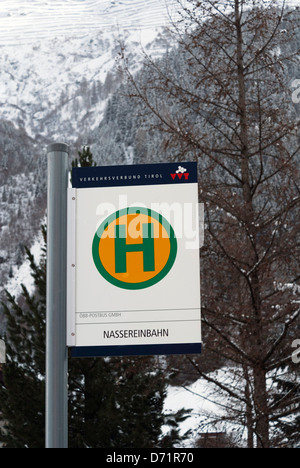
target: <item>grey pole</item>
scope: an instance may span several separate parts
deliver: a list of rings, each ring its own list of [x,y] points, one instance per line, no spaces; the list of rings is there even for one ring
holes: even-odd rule
[[[47,308],[46,341],[46,448],[68,448],[68,414],[67,410],[68,400],[67,383],[68,359],[66,341],[66,309],[67,231],[67,199],[68,177],[68,161],[69,147],[65,144],[58,143],[50,145],[47,149],[48,167],[48,213],[47,236]]]

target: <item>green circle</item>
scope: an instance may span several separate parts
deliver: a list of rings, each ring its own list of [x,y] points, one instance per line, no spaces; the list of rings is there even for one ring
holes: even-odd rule
[[[95,265],[100,274],[109,282],[115,286],[125,289],[133,290],[142,289],[155,285],[165,277],[171,269],[175,261],[177,254],[177,242],[173,228],[167,220],[160,214],[150,209],[137,207],[119,210],[104,220],[97,230],[93,240],[92,249],[92,254]],[[117,279],[108,273],[101,261],[99,254],[99,243],[104,232],[111,222],[126,214],[142,214],[147,215],[157,220],[166,230],[169,234],[170,246],[170,254],[167,262],[161,271],[151,279],[137,283],[128,283]]]

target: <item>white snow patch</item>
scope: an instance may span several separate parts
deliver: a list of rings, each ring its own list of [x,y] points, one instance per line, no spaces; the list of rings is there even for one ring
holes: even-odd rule
[[[207,424],[204,431],[203,426],[210,419],[214,419],[215,416],[221,416],[222,410],[218,403],[214,401],[212,395],[213,389],[213,385],[209,383],[202,378],[189,385],[184,387],[174,387],[170,386],[167,391],[167,395],[164,406],[164,413],[166,414],[178,411],[182,409],[191,410],[191,412],[185,421],[180,424],[180,435],[183,436],[187,431],[191,431],[188,439],[181,444],[181,448],[193,448],[196,440],[199,436],[201,432],[209,431],[214,432],[219,432],[222,428],[216,424]],[[167,425],[162,432],[167,433],[169,428]]]
[[[22,284],[28,289],[29,293],[32,293],[34,289],[34,280],[31,274],[30,264],[28,260],[25,260],[23,264],[18,268],[14,266],[13,272],[13,276],[8,283],[5,289],[13,296],[17,297],[22,293],[21,284]],[[42,251],[43,239],[41,232],[35,240],[31,249],[30,250],[34,258],[36,263],[38,264],[41,258]]]

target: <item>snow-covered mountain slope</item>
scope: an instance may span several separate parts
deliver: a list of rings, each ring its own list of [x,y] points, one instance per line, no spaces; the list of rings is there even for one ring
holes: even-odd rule
[[[107,101],[122,80],[116,62],[120,49],[120,43],[125,43],[133,68],[140,67],[141,45],[153,56],[162,55],[168,46],[168,35],[163,32],[162,21],[154,28],[140,27],[139,19],[148,18],[162,19],[162,10],[166,7],[165,0],[154,0],[146,1],[130,0],[114,2],[102,1],[11,0],[0,2],[0,212],[0,296],[8,274],[17,262],[18,245],[28,244],[37,232],[38,218],[33,223],[32,216],[44,216],[46,185],[46,164],[45,155],[47,143],[63,141],[71,145],[72,157],[77,156],[77,150],[87,143],[91,130],[100,124]],[[135,24],[139,27],[128,29],[116,27],[117,18],[129,26]],[[105,18],[105,10],[112,20],[100,23],[100,17]],[[17,187],[23,187],[22,196],[17,199]],[[31,199],[33,193],[39,196],[39,201]],[[19,230],[21,225],[23,233],[20,241]],[[28,189],[29,180],[33,187]]]
[[[17,45],[52,37],[86,34],[96,30],[101,31],[112,27],[119,29],[137,29],[154,28],[165,25],[169,20],[169,15],[175,8],[175,0],[46,0],[10,0],[0,3],[0,45]]]
[[[78,140],[81,144],[86,142],[86,134],[100,123],[108,96],[114,92],[120,81],[116,65],[120,42],[126,42],[129,53],[136,65],[141,58],[141,45],[152,55],[161,55],[168,46],[170,39],[164,31],[163,26],[170,23],[170,18],[175,19],[178,6],[177,0],[10,0],[0,2],[0,119],[13,122],[16,128],[25,129],[28,135],[35,141],[48,141],[62,140],[72,144]],[[300,0],[289,0],[289,4],[298,4]]]
[[[0,2],[0,46],[14,45],[14,46],[43,39],[57,37],[62,35],[71,36],[89,33],[96,30],[117,29],[138,30],[136,29],[154,28],[168,24],[171,18],[174,18],[179,7],[178,0],[7,0]],[[284,3],[290,6],[296,6],[300,4],[299,0],[288,0]],[[181,4],[188,5],[190,0],[180,0]],[[266,5],[273,0],[265,0]],[[221,8],[223,2],[219,2]]]
[[[24,128],[29,136],[35,139],[42,137],[48,141],[63,140],[71,143],[79,139],[84,142],[85,134],[100,123],[107,98],[116,88],[120,81],[116,65],[116,58],[119,52],[120,43],[126,42],[134,61],[138,62],[142,45],[153,55],[164,53],[168,38],[158,37],[158,41],[153,40],[159,35],[167,11],[165,0],[81,1],[39,1],[12,0],[0,3],[0,119],[12,121],[16,127]],[[170,4],[175,0],[169,0]]]

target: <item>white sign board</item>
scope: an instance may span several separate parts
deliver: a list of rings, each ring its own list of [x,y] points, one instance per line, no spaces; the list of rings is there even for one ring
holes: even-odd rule
[[[69,211],[68,311],[67,342],[73,348],[73,355],[78,356],[198,353],[201,349],[200,302],[199,225],[203,220],[199,218],[197,166],[194,162],[180,165],[176,164],[74,168],[72,178],[74,188],[70,190]]]

